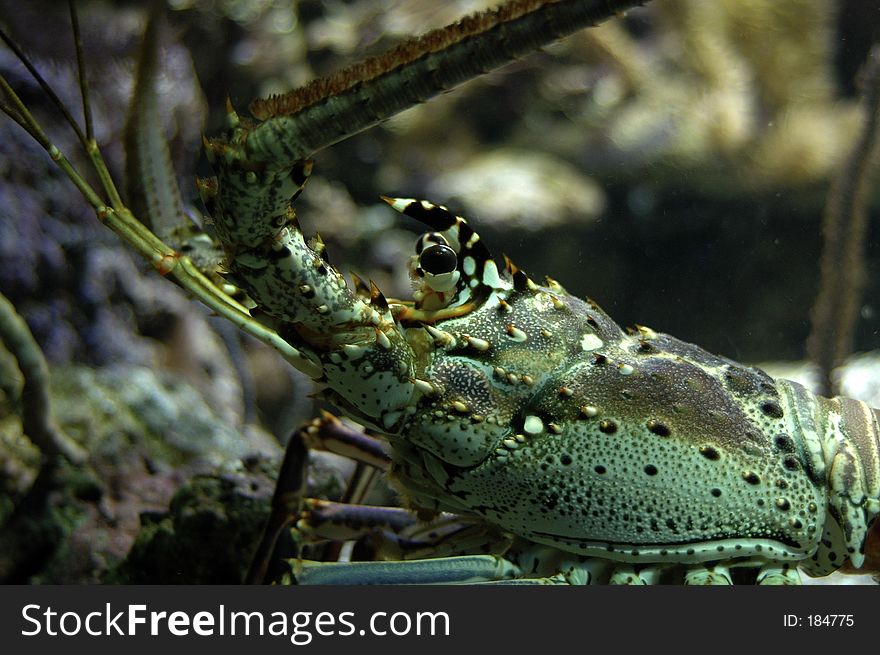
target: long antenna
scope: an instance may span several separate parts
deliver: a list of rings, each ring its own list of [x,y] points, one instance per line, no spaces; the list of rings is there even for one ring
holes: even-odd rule
[[[77,65],[83,108],[83,113],[86,132],[86,138],[90,143],[94,137],[93,122],[91,113],[85,66],[80,28],[74,0],[68,0],[69,8],[77,60]]]
[[[283,95],[254,101],[250,108],[254,116],[266,120],[247,135],[247,154],[255,161],[297,161],[452,88],[581,29],[598,23],[646,0],[512,0],[499,8],[467,17],[458,22],[401,44],[383,54]]]
[[[40,74],[25,54],[12,40],[4,30],[0,27],[0,38],[10,49],[29,72],[33,78],[40,86],[76,134],[84,149],[88,150],[87,138],[69,111],[48,83]],[[31,135],[36,137],[33,130],[26,127],[12,114],[4,108],[4,112],[25,128]],[[18,104],[13,101],[14,106]]]

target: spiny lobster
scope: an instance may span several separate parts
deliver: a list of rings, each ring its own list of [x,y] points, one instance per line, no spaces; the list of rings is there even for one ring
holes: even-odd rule
[[[390,453],[377,441],[323,419],[306,430],[310,438],[387,470],[420,523],[408,512],[305,500],[296,531],[302,540],[355,536],[367,531],[385,531],[382,547],[408,562],[319,563],[293,559],[290,574],[299,582],[458,582],[651,583],[677,571],[690,583],[730,583],[732,568],[756,569],[761,584],[797,583],[797,569],[823,576],[846,563],[861,566],[866,532],[880,511],[880,429],[875,411],[855,399],[818,397],[794,382],[780,380],[645,327],[623,330],[592,301],[575,298],[553,279],[539,285],[508,260],[498,263],[468,221],[424,200],[385,198],[392,208],[426,225],[409,266],[415,289],[412,301],[390,299],[355,276],[352,289],[328,260],[321,240],[304,238],[291,205],[309,177],[312,153],[479,73],[635,2],[553,2],[513,2],[499,12],[463,21],[454,41],[439,33],[424,39],[416,56],[401,47],[389,59],[367,62],[354,83],[339,78],[251,106],[261,123],[246,121],[229,107],[227,135],[205,142],[216,176],[198,184],[223,253],[227,275],[260,310],[256,312],[221,292],[176,250],[165,245],[136,221],[114,189],[90,133],[84,141],[108,193],[106,201],[83,180],[38,126],[5,80],[6,110],[44,146],[94,206],[100,218],[121,233],[156,265],[225,317],[278,349],[292,364],[323,386],[322,398],[390,443]],[[162,152],[154,143],[137,151],[156,188],[147,190],[152,212],[182,216]]]

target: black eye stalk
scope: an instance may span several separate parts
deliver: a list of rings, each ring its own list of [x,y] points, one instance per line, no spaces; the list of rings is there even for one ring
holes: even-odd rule
[[[448,293],[455,289],[460,279],[460,273],[458,269],[458,255],[454,248],[450,246],[448,239],[441,232],[430,232],[421,236],[416,244],[417,262],[415,272],[433,292]]]
[[[458,258],[456,253],[450,246],[443,244],[435,244],[429,246],[422,251],[419,256],[419,270],[432,275],[438,275],[451,273],[457,268]]]

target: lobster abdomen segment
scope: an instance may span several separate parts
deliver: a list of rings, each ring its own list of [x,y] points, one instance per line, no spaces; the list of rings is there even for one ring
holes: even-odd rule
[[[821,462],[826,491],[828,514],[823,534],[815,553],[802,567],[810,575],[824,575],[840,567],[847,557],[857,569],[864,562],[864,544],[867,532],[880,510],[880,429],[877,418],[877,411],[856,400],[840,397],[830,399],[814,395],[797,383],[781,380],[780,386],[796,418],[802,441],[810,450],[814,459]]]

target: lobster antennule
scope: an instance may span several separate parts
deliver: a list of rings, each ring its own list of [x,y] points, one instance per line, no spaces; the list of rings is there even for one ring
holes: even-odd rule
[[[441,205],[436,205],[427,201],[410,198],[394,198],[382,195],[382,199],[398,212],[411,217],[423,223],[433,230],[445,232],[456,226],[457,223],[467,223],[464,218],[453,215],[447,208]]]

